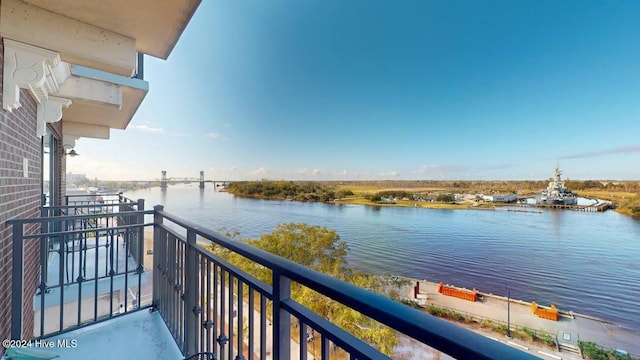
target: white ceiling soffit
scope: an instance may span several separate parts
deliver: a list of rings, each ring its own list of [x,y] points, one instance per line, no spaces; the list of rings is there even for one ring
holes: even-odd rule
[[[137,51],[163,59],[168,57],[191,18],[202,0],[81,0],[24,0],[25,2],[74,19],[135,39]]]
[[[122,105],[118,107],[104,102],[98,103],[84,99],[78,99],[74,100],[73,105],[64,110],[64,123],[70,122],[87,124],[107,127],[117,129],[126,129],[133,116],[142,102],[148,91],[148,82],[140,79],[127,77],[77,65],[71,65],[71,74],[78,77],[91,79],[119,86],[122,91]]]
[[[98,132],[100,137],[104,137],[104,131],[111,128],[125,129],[148,92],[148,83],[144,80],[111,73],[78,65],[72,65],[61,61],[58,53],[27,44],[4,38],[3,97],[2,105],[5,110],[12,111],[21,107],[19,89],[27,89],[38,103],[37,113],[38,135],[43,136],[47,123],[60,121],[64,113],[65,123],[83,124],[94,128],[85,134],[81,133],[82,127],[76,127],[78,131],[68,135],[94,137],[96,127],[100,128]]]

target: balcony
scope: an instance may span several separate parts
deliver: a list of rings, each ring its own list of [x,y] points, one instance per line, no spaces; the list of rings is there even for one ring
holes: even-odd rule
[[[145,211],[143,200],[133,201],[119,195],[101,197],[69,197],[65,206],[45,208],[40,218],[10,220],[13,230],[12,314],[11,339],[20,339],[31,332],[27,306],[20,306],[33,299],[33,335],[29,350],[43,350],[64,359],[84,359],[88,356],[109,358],[164,359],[388,359],[386,355],[291,299],[291,285],[296,283],[315,291],[424,344],[460,359],[527,359],[533,356],[391,300],[208,230],[168,212],[161,205]],[[208,251],[207,246],[212,243],[236,253],[269,270],[272,275],[272,285],[266,284]],[[42,264],[36,294],[25,291],[23,268],[25,249],[38,252]],[[19,348],[8,352],[18,358]],[[119,356],[112,352],[117,349],[125,352]],[[42,345],[53,345],[44,350]]]

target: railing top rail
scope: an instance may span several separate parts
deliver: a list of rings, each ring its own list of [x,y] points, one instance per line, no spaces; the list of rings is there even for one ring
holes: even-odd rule
[[[154,211],[172,222],[185,228],[193,230],[196,234],[206,238],[245,257],[269,268],[273,271],[348,306],[361,313],[402,332],[415,339],[457,358],[492,359],[537,359],[536,357],[505,345],[468,330],[399,303],[381,295],[376,294],[321,273],[239,241],[234,241],[220,234],[178,217],[164,211],[162,206],[155,206]]]
[[[121,215],[129,216],[138,215],[149,215],[153,214],[153,210],[138,210],[136,211],[130,211],[123,213],[110,213],[106,214],[100,213],[95,214],[79,215],[50,216],[48,217],[21,218],[11,219],[7,220],[7,223],[11,225],[30,223],[39,223],[41,224],[54,221],[62,221],[81,220],[93,218],[111,217]]]
[[[151,227],[154,223],[139,223],[141,224],[122,225],[118,226],[102,227],[86,229],[71,230],[65,231],[58,231],[43,233],[36,233],[28,235],[23,235],[23,239],[41,238],[45,239],[49,237],[66,235],[79,234],[90,232],[108,233],[108,232],[124,230],[129,229],[137,229],[143,227]]]
[[[76,194],[72,194],[64,195],[69,198],[73,197],[77,197],[96,196],[120,196],[124,193],[119,192],[121,193],[96,193]]]
[[[137,205],[137,202],[133,201],[126,202],[114,202],[100,203],[96,203],[77,205],[63,205],[51,206],[41,207],[41,209],[61,210],[68,209],[88,208],[107,207],[111,207],[123,205]]]

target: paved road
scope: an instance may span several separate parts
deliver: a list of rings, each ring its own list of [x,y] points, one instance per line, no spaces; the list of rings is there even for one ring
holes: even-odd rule
[[[547,331],[548,333],[557,334],[561,337],[565,334],[570,337],[570,343],[579,339],[585,341],[592,341],[602,346],[618,349],[622,349],[633,354],[640,354],[640,332],[633,332],[603,321],[578,315],[573,319],[562,317],[557,322],[540,318],[533,314],[529,304],[523,304],[516,301],[510,301],[510,323],[531,329]],[[486,317],[507,323],[507,303],[506,298],[498,296],[484,296],[483,301],[473,302],[443,295],[438,293],[438,284],[424,281],[420,281],[420,289],[422,293],[427,293],[428,303],[450,308],[473,315]],[[562,352],[561,356],[566,359],[570,356],[568,352]],[[553,351],[545,350],[545,352],[554,353]],[[504,343],[506,339],[498,339]],[[542,356],[538,352],[536,356]]]

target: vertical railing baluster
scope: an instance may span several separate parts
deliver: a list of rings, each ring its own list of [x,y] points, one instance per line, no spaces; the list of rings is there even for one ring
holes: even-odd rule
[[[109,239],[105,233],[104,240],[104,276],[108,276],[109,274],[109,267],[110,263],[109,258],[109,254],[111,254],[109,251]],[[96,225],[95,229],[96,239],[96,251],[99,251],[100,247],[100,228],[98,223],[98,219],[96,217]],[[111,266],[111,269],[113,269],[113,266]]]
[[[253,360],[254,356],[254,343],[255,339],[254,334],[254,311],[255,313],[254,304],[254,300],[255,292],[253,288],[249,282],[248,285],[248,330],[248,358]]]
[[[116,274],[115,270],[113,268],[114,264],[113,257],[113,242],[109,247],[109,238],[105,232],[104,237],[106,245],[104,249],[106,258],[104,262],[108,263],[108,268],[110,269],[108,274],[109,278],[109,312],[108,316],[111,317],[113,316],[113,294],[114,278]],[[100,234],[96,228],[96,243],[98,243]],[[125,302],[127,298],[127,288],[125,284],[124,295]],[[120,309],[120,299],[118,299],[118,309]],[[121,310],[127,311],[126,305],[123,305],[124,309]],[[125,276],[125,283],[126,285],[127,280]],[[96,246],[96,252],[98,249]],[[105,271],[106,273],[106,266]]]
[[[154,207],[154,212],[153,216],[154,220],[153,231],[153,274],[152,301],[154,305],[159,307],[161,301],[160,297],[162,293],[161,287],[162,271],[160,261],[162,259],[161,240],[161,226],[163,223],[163,218],[159,212],[163,210],[163,205],[158,205]],[[122,193],[119,193],[119,199],[122,203]]]
[[[141,224],[144,224],[144,214],[141,212],[144,211],[145,201],[144,199],[138,199],[137,204],[137,211],[140,212],[137,216],[137,224],[139,224],[138,231],[138,241],[139,239],[137,250],[135,255],[133,258],[138,260],[139,268],[143,268],[144,264],[144,259],[142,255],[143,250],[144,228]],[[139,241],[142,240],[142,242]]]
[[[40,336],[44,336],[45,306],[45,295],[47,291],[47,281],[48,253],[48,245],[47,247],[48,237],[39,237],[38,239],[40,242],[40,258],[41,264],[40,268],[41,272],[41,279],[39,287],[40,291]]]
[[[199,279],[199,298],[197,299],[199,304],[200,310],[196,326],[196,329],[199,335],[199,343],[198,352],[203,352],[205,344],[205,330],[204,326],[206,317],[207,309],[206,310],[207,303],[205,286],[205,282],[207,275],[205,265],[205,257],[198,253],[199,265],[198,275]]]
[[[64,281],[64,272],[65,264],[67,260],[66,253],[66,245],[67,247],[66,234],[60,238],[59,243],[59,280],[58,278],[60,289],[59,316],[59,331],[63,331],[64,303],[64,290],[66,287]]]
[[[121,245],[120,236],[120,230],[114,230],[112,233],[112,242],[115,249],[115,267],[116,269],[120,269],[120,261],[119,263],[120,255],[120,249]],[[120,224],[116,224],[115,218],[112,222],[115,226],[121,225]],[[125,255],[125,262],[126,260],[126,253]]]
[[[160,308],[163,312],[167,321],[171,321],[172,317],[170,302],[170,296],[172,293],[172,286],[168,279],[169,274],[168,261],[168,232],[163,228],[159,228],[159,233],[161,237],[160,242],[161,246],[160,259],[160,267],[159,271],[161,271],[160,277],[161,289],[161,297]],[[169,329],[174,337],[175,333],[173,328],[173,324],[169,324]]]
[[[76,252],[72,250],[71,255],[71,282],[75,281],[76,271]],[[71,239],[71,243],[73,246],[73,250],[75,250],[75,246],[76,242],[75,234],[71,235],[70,234]],[[67,268],[67,283],[69,280],[69,271]],[[65,223],[65,229],[66,227],[66,221]],[[78,269],[78,272],[80,272],[80,269]]]
[[[229,340],[228,353],[228,359],[233,360],[234,348],[233,344],[234,332],[234,328],[233,324],[234,320],[234,310],[235,306],[233,298],[235,297],[234,290],[234,278],[231,274],[231,272],[228,272],[228,287],[226,290],[228,294],[228,336]]]
[[[267,329],[267,312],[266,297],[262,294],[260,294],[260,353],[260,358],[265,360],[266,356],[266,349],[267,343],[266,339]]]
[[[185,315],[187,311],[186,294],[186,275],[185,273],[187,265],[186,262],[188,254],[188,250],[187,245],[180,241],[176,238],[180,248],[180,253],[179,257],[180,265],[178,268],[178,276],[179,282],[181,286],[181,294],[178,302],[179,308],[180,321],[179,323],[181,327],[181,337],[183,340],[183,347],[186,348],[188,340],[186,336],[187,331],[186,324],[187,319]]]
[[[11,338],[15,340],[19,340],[23,338],[23,290],[24,292],[23,283],[23,270],[24,234],[24,224],[21,222],[17,222],[13,224],[13,238],[12,261],[12,286],[11,325]]]
[[[220,345],[220,359],[224,359],[225,350],[225,346],[228,339],[226,336],[225,327],[225,295],[226,291],[225,278],[225,270],[220,266],[220,283],[219,287],[220,307],[219,319],[220,328],[220,332],[218,340]]]
[[[176,261],[168,261],[172,269],[171,272],[172,280],[171,284],[174,286],[174,290],[172,294],[172,301],[174,317],[174,324],[176,331],[176,335],[178,339],[180,348],[183,349],[182,327],[180,323],[181,318],[180,313],[180,298],[182,290],[178,274],[180,263],[180,247],[176,238],[171,234],[169,234],[169,245],[173,256],[170,256]]]
[[[330,359],[330,343],[326,336],[322,334],[321,339],[321,357],[323,360],[328,359]]]
[[[169,283],[172,288],[170,299],[172,318],[172,324],[174,329],[174,333],[180,347],[182,350],[182,339],[180,335],[178,299],[179,299],[180,287],[178,283],[177,273],[177,269],[179,261],[177,257],[179,253],[178,244],[174,236],[169,232],[168,237],[169,254],[167,261],[169,268]]]
[[[218,315],[218,300],[219,296],[218,289],[218,266],[214,261],[213,266],[213,278],[212,282],[213,302],[212,316],[213,326],[212,325],[213,331],[213,352],[217,354],[219,358],[221,358],[220,351],[221,347],[219,346],[218,339],[218,327],[220,322]]]
[[[290,358],[290,343],[291,339],[290,332],[290,316],[281,306],[281,302],[290,298],[291,281],[286,277],[281,275],[278,271],[272,270],[273,276],[273,308],[272,312],[273,320],[273,349],[274,359],[286,359]]]
[[[72,263],[72,276],[71,283],[76,282],[78,287],[78,296],[77,319],[77,325],[79,326],[81,323],[82,296],[82,291],[83,273],[80,269],[83,263],[82,259],[83,257],[83,252],[81,246],[79,247],[78,256],[79,269],[78,270],[78,277],[74,279],[75,272],[73,269],[75,269],[75,262],[74,255],[76,251],[75,244],[75,234],[71,235],[72,242],[71,240]],[[95,261],[96,263],[96,269],[98,262],[98,256],[96,251]],[[65,235],[64,238],[65,243],[67,242],[67,238]],[[85,244],[86,247],[86,241]]]
[[[238,308],[237,313],[237,329],[238,335],[237,342],[238,354],[235,360],[244,360],[243,351],[243,344],[244,340],[243,327],[244,322],[243,315],[244,301],[243,296],[243,292],[244,284],[238,277],[238,299],[237,304]]]
[[[128,295],[127,291],[128,287],[128,279],[129,265],[128,256],[130,249],[130,241],[133,229],[127,228],[125,230],[125,258],[124,263],[125,267],[124,272],[124,297],[123,312],[128,312]],[[117,273],[113,268],[113,260],[112,262],[112,267],[110,273],[113,283],[113,276]]]
[[[176,295],[177,287],[175,270],[176,272],[177,262],[176,256],[177,250],[177,245],[173,236],[170,232],[167,231],[167,256],[166,260],[167,274],[167,283],[169,287],[168,303],[171,322],[172,332],[181,349],[182,345],[178,336],[178,324],[176,304]]]
[[[298,319],[299,325],[299,329],[300,333],[299,335],[300,351],[300,359],[304,360],[307,359],[307,325],[300,319]]]
[[[215,336],[211,337],[212,333],[211,328],[213,328],[215,332],[215,315],[212,315],[212,302],[215,302],[215,298],[212,300],[211,296],[211,289],[212,275],[211,262],[209,258],[205,256],[206,260],[206,273],[207,277],[206,284],[206,315],[207,313],[206,319],[207,323],[206,332],[206,351],[211,352],[215,351],[215,347],[212,348],[212,342],[215,338]],[[215,281],[215,274],[213,277],[213,281]]]
[[[167,320],[171,319],[171,315],[169,303],[170,287],[168,280],[168,264],[167,260],[168,246],[167,248],[168,241],[167,237],[168,235],[165,229],[158,227],[158,233],[160,237],[160,258],[159,263],[160,279],[159,279],[161,291],[160,298],[160,310],[164,313]],[[174,336],[173,328],[170,324],[169,329]]]
[[[185,325],[185,332],[186,346],[184,350],[187,357],[196,353],[197,345],[197,309],[198,287],[198,275],[197,256],[195,248],[196,244],[196,234],[193,229],[189,228],[187,230],[186,259],[186,264],[187,268],[185,274],[185,294],[186,296],[184,309]]]
[[[94,300],[95,298],[94,305],[94,321],[97,321],[98,315],[98,303],[97,298],[98,300],[99,281],[98,281],[100,274],[99,276],[98,258],[97,247],[96,249],[95,260],[96,262],[94,268]],[[113,312],[111,308],[110,310],[109,317],[113,316]],[[107,273],[105,270],[105,275],[106,277]],[[109,263],[106,260],[105,263]],[[86,241],[85,244],[86,246]]]

